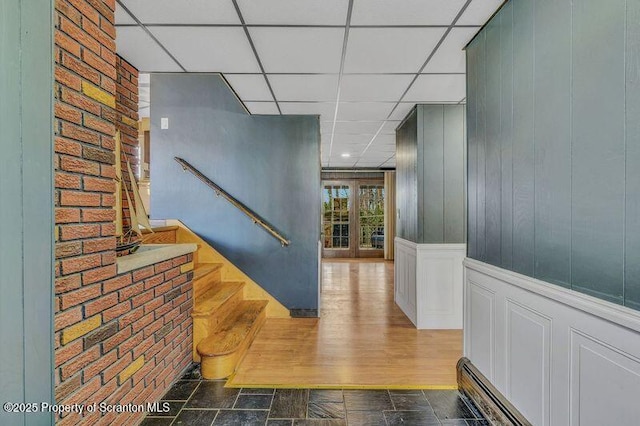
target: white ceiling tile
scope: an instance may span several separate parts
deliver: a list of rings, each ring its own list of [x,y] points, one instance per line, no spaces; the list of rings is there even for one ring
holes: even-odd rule
[[[233,89],[242,101],[272,101],[273,98],[265,81],[264,76],[255,74],[248,75],[226,74],[225,77]]]
[[[458,19],[457,25],[476,25],[483,26],[488,20],[504,2],[504,0],[472,0],[472,1],[459,20]]]
[[[453,28],[443,43],[424,69],[423,73],[466,73],[466,57],[463,49],[478,31],[478,28]]]
[[[395,136],[395,130],[400,123],[400,120],[395,120],[393,121],[389,120],[391,121],[386,121],[381,132],[379,133],[384,134],[390,134]]]
[[[279,102],[283,114],[290,115],[322,115],[321,121],[325,121],[332,120],[335,112],[335,102]]]
[[[252,115],[278,115],[279,113],[276,104],[273,102],[244,102],[245,105]]]
[[[371,141],[373,135],[364,135],[360,134],[356,135],[334,134],[333,141],[334,147],[339,146],[359,146],[363,148]]]
[[[269,79],[275,94],[278,101],[335,101],[337,93],[338,75],[269,75]]]
[[[378,147],[387,146],[391,146],[395,147],[395,135],[393,134],[379,134],[375,139],[372,145],[373,148],[373,146]]]
[[[399,104],[392,114],[390,118],[392,120],[403,120],[407,115],[413,108],[416,105],[413,103],[404,103],[404,102]]]
[[[361,134],[374,135],[379,129],[383,122],[381,121],[336,121],[335,132],[338,134]]]
[[[382,120],[386,119],[394,104],[393,103],[371,102],[355,102],[351,103],[347,102],[341,102],[339,106],[337,119],[341,121],[361,120],[368,121]]]
[[[403,100],[419,103],[443,103],[459,102],[466,94],[466,79],[465,75],[420,75]]]
[[[351,25],[450,25],[466,1],[464,0],[355,0],[351,21]]]
[[[346,55],[344,73],[388,73],[405,72],[414,73],[418,71],[446,30],[442,28],[354,28],[350,30]]]
[[[249,30],[259,56],[267,73],[276,73],[280,72],[289,73],[339,73],[344,33],[344,29],[336,28],[277,28],[253,27]]]
[[[408,75],[343,75],[341,82],[340,101],[397,101],[406,89],[414,76]]]
[[[231,0],[122,0],[122,3],[144,24],[160,23],[183,24],[241,24]]]
[[[252,24],[299,25],[345,25],[348,6],[348,0],[273,0],[266,1],[246,0],[238,0],[239,6],[246,23],[250,25]]]
[[[125,11],[123,7],[116,3],[115,16],[115,21],[116,25],[120,25],[137,24],[130,14]]]
[[[141,71],[146,72],[181,72],[182,70],[142,28],[138,27],[118,27],[117,30],[118,41],[117,46],[117,53]]]
[[[230,72],[259,73],[260,69],[243,30],[238,27],[152,27],[149,29],[189,72]]]
[[[320,125],[320,130],[323,137],[325,136],[323,135],[329,135],[329,138],[333,130],[333,121],[322,121]]]

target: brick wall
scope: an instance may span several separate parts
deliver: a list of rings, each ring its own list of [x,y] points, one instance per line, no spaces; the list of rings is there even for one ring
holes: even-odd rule
[[[114,138],[116,128],[122,130],[125,149],[135,163],[137,83],[137,71],[115,55],[114,0],[56,0],[55,33],[55,217],[56,222],[55,343],[55,368],[56,400],[59,404],[82,403],[142,403],[158,400],[169,386],[190,363],[192,326],[190,314],[192,263],[191,254],[124,274],[118,275],[115,249]],[[145,413],[102,414],[97,412],[80,419],[75,414],[59,419],[60,424],[136,424]]]

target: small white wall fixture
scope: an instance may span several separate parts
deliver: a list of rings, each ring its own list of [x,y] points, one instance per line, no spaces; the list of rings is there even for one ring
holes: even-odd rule
[[[419,244],[400,238],[395,238],[395,281],[394,298],[396,303],[418,329],[461,329],[463,324],[463,262],[466,252],[466,244]]]
[[[465,259],[464,264],[464,354],[532,424],[544,426],[549,425],[593,426],[602,425],[638,425],[640,420],[640,406],[637,399],[640,394],[640,312],[471,259]]]

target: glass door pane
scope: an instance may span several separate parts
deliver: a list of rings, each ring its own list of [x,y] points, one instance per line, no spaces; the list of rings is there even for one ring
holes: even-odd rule
[[[350,249],[350,219],[349,215],[350,209],[350,198],[351,194],[350,187],[346,185],[325,185],[323,188],[323,217],[324,249]]]
[[[384,249],[384,184],[368,184],[359,186],[358,195],[358,211],[359,227],[358,231],[359,241],[359,249]]]

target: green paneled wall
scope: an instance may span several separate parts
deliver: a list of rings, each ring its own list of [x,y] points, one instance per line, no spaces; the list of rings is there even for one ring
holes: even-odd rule
[[[468,46],[468,94],[469,208],[468,221],[469,257],[640,310],[640,118],[640,3],[636,0],[510,0]]]
[[[53,5],[51,0],[1,0],[0,5],[0,151],[0,279],[0,361],[0,402],[53,402],[53,182],[52,158],[53,76],[52,17]],[[0,409],[0,425],[33,425],[52,424],[53,416],[47,413],[25,414],[10,414]]]

